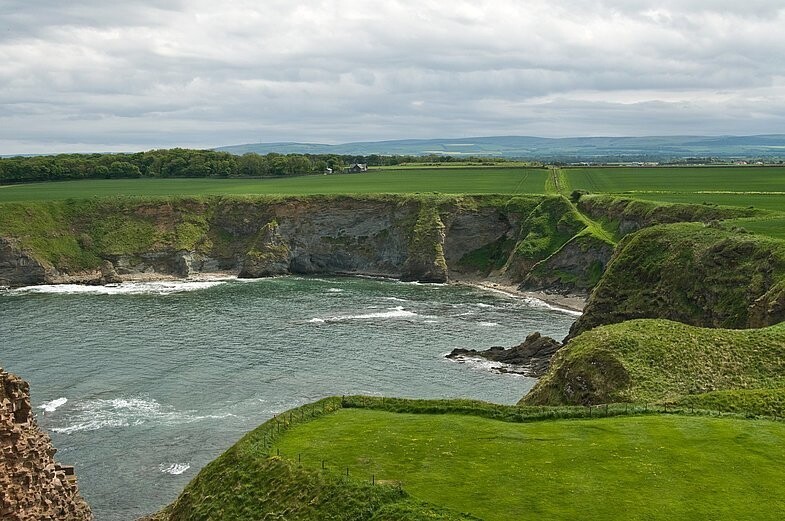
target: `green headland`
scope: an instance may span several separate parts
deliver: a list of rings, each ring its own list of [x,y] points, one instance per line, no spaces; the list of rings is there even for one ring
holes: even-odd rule
[[[587,298],[584,311],[536,387],[514,407],[461,401],[421,402],[383,398],[329,398],[285,413],[257,428],[200,472],[175,502],[154,516],[159,520],[286,519],[779,519],[785,508],[785,422],[785,167],[560,168],[510,164],[497,166],[392,167],[361,173],[271,178],[163,178],[93,179],[0,185],[0,278],[32,284],[85,278],[93,283],[149,273],[178,277],[212,269],[234,270],[242,276],[334,272],[382,274],[423,281],[477,280]]]

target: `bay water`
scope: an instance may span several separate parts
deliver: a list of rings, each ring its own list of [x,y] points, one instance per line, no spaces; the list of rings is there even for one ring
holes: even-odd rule
[[[469,398],[507,404],[516,403],[534,383],[534,379],[491,371],[489,363],[460,363],[443,358],[454,347],[514,346],[535,330],[560,340],[576,317],[575,313],[553,308],[541,302],[458,285],[421,284],[369,278],[310,278],[294,276],[246,281],[236,279],[131,283],[109,286],[43,286],[0,291],[0,366],[29,381],[38,422],[52,437],[61,463],[75,465],[82,493],[92,507],[97,521],[133,520],[171,502],[202,467],[238,440],[242,435],[279,412],[326,396],[360,394],[418,398]]]

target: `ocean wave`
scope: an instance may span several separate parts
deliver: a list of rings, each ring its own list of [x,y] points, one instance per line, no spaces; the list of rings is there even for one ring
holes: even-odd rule
[[[478,325],[485,327],[495,327],[499,326],[499,324],[495,322],[483,321],[478,323],[480,324]]]
[[[19,288],[11,291],[12,293],[29,294],[80,294],[103,295],[165,295],[202,290],[225,284],[227,279],[219,280],[206,280],[192,281],[188,280],[170,281],[135,282],[125,282],[117,284],[100,285],[96,286],[90,285],[68,284],[32,286]]]
[[[340,293],[344,291],[343,289],[337,288],[329,288],[328,287],[327,292],[332,293]]]
[[[526,377],[523,375],[513,371],[519,371],[521,368],[510,364],[488,360],[483,358],[473,357],[464,357],[460,356],[455,358],[447,358],[446,355],[450,353],[444,353],[444,359],[450,362],[464,364],[468,367],[476,371],[489,372],[500,375],[515,377]],[[503,368],[512,372],[499,372]]]
[[[144,397],[133,397],[131,398],[99,399],[75,403],[67,417],[63,418],[64,425],[54,426],[50,429],[57,433],[69,434],[82,431],[92,431],[104,428],[125,428],[150,423],[173,425],[183,424],[212,419],[222,419],[235,416],[230,413],[215,415],[199,415],[195,410],[179,411],[170,406],[165,406],[152,399]]]
[[[387,308],[387,311],[374,312],[351,315],[342,315],[320,318],[313,318],[307,321],[310,323],[341,322],[343,321],[358,320],[395,319],[404,318],[409,318],[417,316],[419,315],[413,311],[405,310],[401,305],[393,308]]]
[[[383,300],[395,301],[396,302],[410,302],[408,301],[410,300],[397,297],[387,296],[389,297],[382,297]]]
[[[38,406],[45,411],[50,413],[56,411],[56,409],[68,402],[68,398],[62,397],[61,398],[55,399],[48,402],[45,402]]]
[[[540,299],[533,297],[524,297],[522,300],[527,304],[533,307],[543,308],[559,312],[576,316],[580,316],[584,313],[574,310],[550,304]]]
[[[190,468],[190,464],[186,463],[174,463],[169,465],[165,464],[159,465],[159,468],[162,473],[173,475],[178,475],[182,474]]]

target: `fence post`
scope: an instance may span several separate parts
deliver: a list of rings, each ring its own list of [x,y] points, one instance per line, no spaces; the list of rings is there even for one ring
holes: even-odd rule
[[[298,463],[301,463],[301,455],[302,454],[298,453]]]
[[[347,465],[346,470],[346,476],[348,479],[349,475],[349,468]]]
[[[376,475],[372,474],[372,485],[375,485],[375,476]]]
[[[281,457],[280,456],[280,448],[277,448],[277,456]]]

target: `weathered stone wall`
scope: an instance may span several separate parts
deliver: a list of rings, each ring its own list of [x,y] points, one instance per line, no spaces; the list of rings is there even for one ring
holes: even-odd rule
[[[91,510],[79,493],[73,467],[61,466],[54,459],[55,450],[49,437],[39,429],[32,414],[28,384],[20,378],[0,369],[0,520],[7,521],[79,521],[92,520]]]

